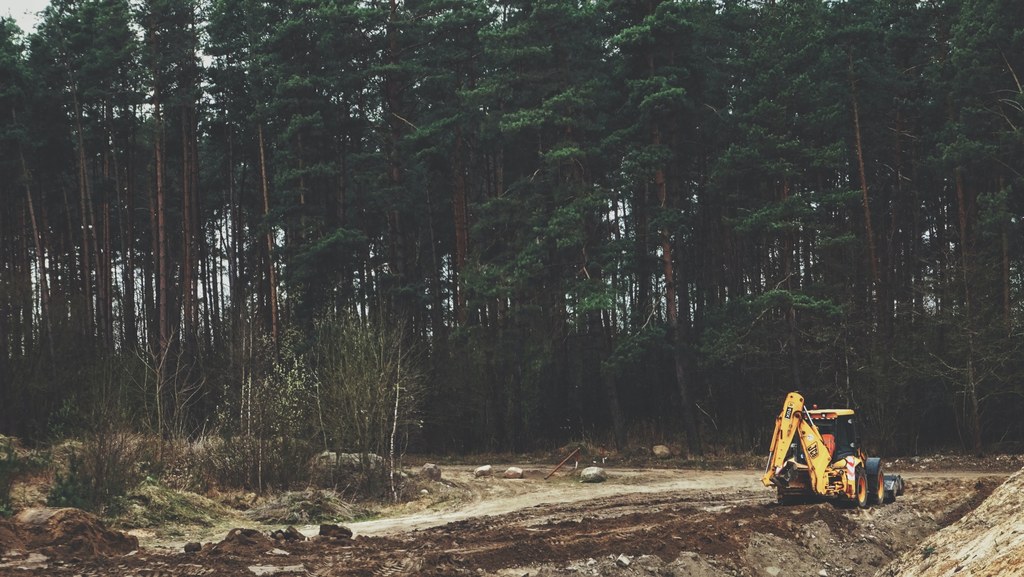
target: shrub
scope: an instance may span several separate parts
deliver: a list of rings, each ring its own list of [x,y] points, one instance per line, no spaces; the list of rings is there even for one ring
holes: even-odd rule
[[[66,471],[57,471],[55,482],[47,498],[48,505],[75,507],[86,509],[97,509],[124,495],[143,478],[142,463],[147,461],[146,444],[141,436],[116,427],[101,427],[88,435],[83,441],[80,448],[70,454]]]
[[[231,513],[225,506],[199,495],[170,488],[151,478],[148,478],[132,489],[124,498],[116,500],[119,510],[114,520],[117,525],[125,527],[160,527],[168,525],[188,525],[210,527]]]
[[[207,490],[214,487],[233,488],[262,491],[269,489],[285,490],[307,483],[310,476],[310,465],[315,449],[311,442],[287,437],[262,439],[254,435],[239,435],[231,437],[207,437],[193,444],[190,457],[191,467],[197,476],[200,489]]]
[[[71,453],[67,471],[56,473],[55,480],[47,496],[47,505],[53,507],[72,507],[84,509],[92,509],[93,500],[88,480],[82,472],[81,461],[77,454]]]
[[[314,369],[316,374],[318,419],[323,428],[326,445],[361,455],[379,455],[385,457],[384,468],[378,468],[375,460],[362,459],[363,468],[361,493],[369,495],[378,495],[383,485],[389,484],[393,499],[398,497],[393,475],[400,446],[410,427],[418,425],[418,408],[421,401],[422,376],[416,349],[407,339],[400,324],[390,325],[383,321],[368,321],[352,316],[345,317],[327,316],[318,324],[314,349]],[[386,478],[391,483],[381,483]]]
[[[7,517],[13,512],[10,498],[11,488],[15,479],[22,469],[22,464],[16,453],[13,440],[6,437],[0,436],[0,516]]]
[[[373,515],[374,511],[345,502],[340,495],[332,490],[308,489],[301,492],[287,492],[279,494],[257,506],[246,514],[251,519],[262,523],[283,524],[315,524],[327,522],[348,522]]]
[[[215,433],[205,436],[192,446],[194,459],[201,474],[198,480],[202,487],[242,488],[262,493],[269,489],[282,490],[308,481],[309,464],[314,451],[312,440],[318,431],[312,424],[316,421],[314,387],[304,356],[298,352],[303,348],[303,335],[293,330],[284,331],[279,350],[270,341],[249,328],[252,333],[234,353],[243,378],[232,377],[223,381],[223,395],[218,406]]]

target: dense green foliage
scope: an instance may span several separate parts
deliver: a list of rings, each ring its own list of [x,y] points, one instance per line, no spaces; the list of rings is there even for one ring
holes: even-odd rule
[[[24,35],[10,20],[0,20],[0,432],[35,439],[73,433],[110,420],[169,438],[218,433],[273,443],[289,438],[337,450],[378,450],[393,443],[431,451],[522,449],[584,438],[616,443],[668,439],[701,449],[761,449],[785,391],[799,388],[812,402],[855,406],[875,446],[896,454],[943,447],[1016,449],[1024,442],[1024,234],[1024,4],[1013,0],[662,0],[503,0],[53,0],[36,31]]]

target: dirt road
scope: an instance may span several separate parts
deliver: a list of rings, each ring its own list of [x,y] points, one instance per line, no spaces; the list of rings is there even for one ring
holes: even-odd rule
[[[706,496],[719,507],[728,501],[734,503],[763,499],[767,494],[754,471],[711,471],[668,469],[615,469],[609,481],[601,484],[581,484],[573,477],[557,477],[544,481],[544,471],[526,470],[524,479],[473,478],[471,467],[445,468],[445,481],[451,486],[462,488],[471,495],[471,501],[440,506],[423,512],[349,524],[355,535],[384,535],[439,526],[448,523],[477,517],[502,515],[532,508],[537,515],[546,506],[563,505],[615,496],[643,495],[684,492],[692,496]],[[319,527],[304,527],[304,532],[314,533]],[[721,494],[723,498],[715,499],[712,492]]]
[[[16,575],[380,575],[642,575],[646,569],[665,575],[722,576],[836,575],[870,576],[901,552],[978,505],[1007,475],[999,472],[935,471],[906,474],[908,493],[896,503],[867,510],[846,509],[823,503],[779,507],[772,492],[759,485],[759,471],[611,470],[607,483],[586,486],[567,476],[544,481],[541,471],[528,471],[526,480],[474,479],[469,469],[445,468],[445,480],[432,485],[423,501],[431,504],[428,509],[400,511],[393,517],[350,524],[356,538],[274,542],[262,533],[233,534],[192,554],[145,547],[131,556],[109,559],[47,560]],[[0,575],[16,567],[8,562],[0,564]],[[303,533],[315,533],[315,527],[302,527]]]

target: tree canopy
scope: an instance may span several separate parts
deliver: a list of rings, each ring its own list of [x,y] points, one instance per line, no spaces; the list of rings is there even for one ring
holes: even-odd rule
[[[631,439],[677,439],[693,453],[760,448],[785,391],[799,388],[813,403],[855,406],[875,443],[896,454],[953,446],[974,452],[1024,444],[1024,234],[1024,5],[1011,0],[771,0],[504,0],[52,0],[36,30],[26,33],[7,18],[0,23],[0,431],[38,440],[75,426],[99,407],[113,407],[131,426],[173,436],[242,432],[254,382],[300,406],[309,388],[281,384],[345,374],[338,358],[324,359],[330,321],[399,328],[399,337],[378,340],[411,351],[422,379],[406,440],[433,451],[517,450],[587,438],[624,445]],[[289,426],[290,435],[327,436],[323,422]]]

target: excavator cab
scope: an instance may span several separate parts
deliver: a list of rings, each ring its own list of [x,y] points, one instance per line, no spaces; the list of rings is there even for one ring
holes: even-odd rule
[[[859,446],[859,436],[854,417],[853,411],[847,409],[833,410],[818,410],[807,411],[820,433],[822,440],[832,457],[832,461],[843,459],[848,456],[856,454]]]
[[[853,412],[845,409],[837,410],[821,410],[814,409],[806,411],[820,435],[821,441],[831,457],[830,462],[837,461],[856,454],[859,443],[859,437],[855,423]],[[790,445],[788,457],[803,465],[807,463],[806,457],[799,442],[795,439]]]

